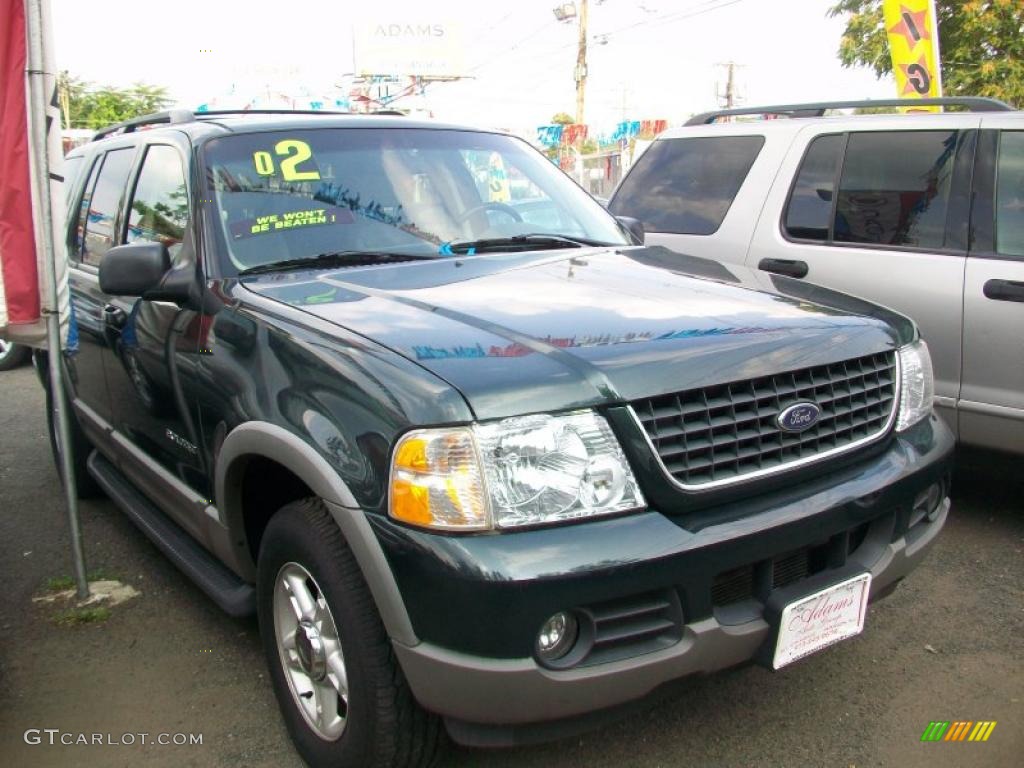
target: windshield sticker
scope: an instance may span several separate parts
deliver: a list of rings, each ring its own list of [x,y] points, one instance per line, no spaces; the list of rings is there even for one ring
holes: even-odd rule
[[[501,155],[493,151],[489,159],[488,170],[489,179],[488,184],[489,201],[506,203],[511,202],[511,194],[508,176]]]
[[[246,219],[230,223],[229,228],[233,239],[237,240],[243,238],[297,228],[314,226],[352,223],[355,216],[349,211],[337,208],[328,209],[306,209],[276,214],[270,214],[250,219]]]
[[[283,139],[274,145],[274,155],[267,151],[260,150],[253,153],[253,164],[258,175],[263,176],[271,176],[275,174],[275,155],[280,159],[277,165],[280,169],[281,177],[286,181],[317,181],[321,179],[319,171],[315,167],[300,170],[298,166],[312,159],[312,150],[307,142],[295,139]]]

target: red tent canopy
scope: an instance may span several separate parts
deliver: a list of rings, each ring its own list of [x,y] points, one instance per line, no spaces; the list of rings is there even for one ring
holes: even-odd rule
[[[40,222],[44,221],[33,184],[32,139],[29,123],[29,98],[25,7],[24,0],[0,0],[0,16],[5,22],[0,28],[0,336],[12,341],[41,346],[46,345],[45,312],[53,302],[49,287],[49,248],[44,247]],[[58,304],[63,327],[67,327],[66,251],[63,232],[65,223],[59,110],[56,105],[56,84],[50,46],[44,46],[44,75],[37,79],[46,99],[46,150],[49,162],[52,244],[52,257],[56,266]],[[48,27],[42,30],[44,38],[48,36]]]

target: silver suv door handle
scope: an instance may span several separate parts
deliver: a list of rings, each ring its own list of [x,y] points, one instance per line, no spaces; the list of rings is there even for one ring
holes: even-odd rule
[[[758,265],[759,269],[765,271],[796,278],[804,278],[808,273],[809,269],[808,265],[805,261],[771,258],[763,258]]]
[[[1024,302],[1024,282],[998,279],[992,279],[985,282],[983,288],[983,292],[986,297],[990,299],[1004,301]]]

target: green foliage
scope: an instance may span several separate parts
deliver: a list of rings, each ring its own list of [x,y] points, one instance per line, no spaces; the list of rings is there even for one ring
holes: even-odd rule
[[[1019,0],[936,0],[944,96],[985,96],[997,98],[1024,107],[1024,3]],[[847,16],[846,28],[840,42],[838,56],[845,67],[862,66],[871,67],[879,78],[892,71],[892,66],[882,8],[882,0],[839,0],[829,10],[831,16]]]
[[[70,575],[62,575],[62,576],[50,578],[45,582],[44,589],[48,592],[60,592],[76,588],[76,581]],[[87,577],[88,582],[115,580],[119,578],[112,573],[103,569],[97,569],[88,572]]]
[[[108,125],[162,110],[171,103],[166,87],[137,83],[125,90],[109,86],[96,88],[64,71],[57,77],[62,109],[66,111],[65,124],[72,128],[98,129]]]
[[[73,578],[69,576],[62,576],[48,579],[45,586],[46,591],[53,592],[57,592],[64,591],[75,588],[75,582]]]
[[[558,112],[551,119],[552,124],[570,125],[575,123],[574,118],[565,112]]]

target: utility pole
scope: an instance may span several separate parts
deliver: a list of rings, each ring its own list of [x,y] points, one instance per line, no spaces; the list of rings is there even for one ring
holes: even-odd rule
[[[715,93],[720,105],[725,108],[730,109],[741,104],[744,100],[743,91],[737,79],[737,70],[742,68],[744,65],[739,65],[734,61],[730,61],[717,64],[717,66],[726,68],[726,81],[724,91],[720,88],[720,83],[716,80],[715,89]]]
[[[578,20],[579,30],[577,63],[575,71],[576,93],[576,124],[584,123],[585,89],[587,73],[587,33],[588,11],[588,0],[580,0],[580,4]]]
[[[726,104],[726,108],[733,108],[735,100],[735,62],[730,60],[727,65],[727,80],[725,96]]]

